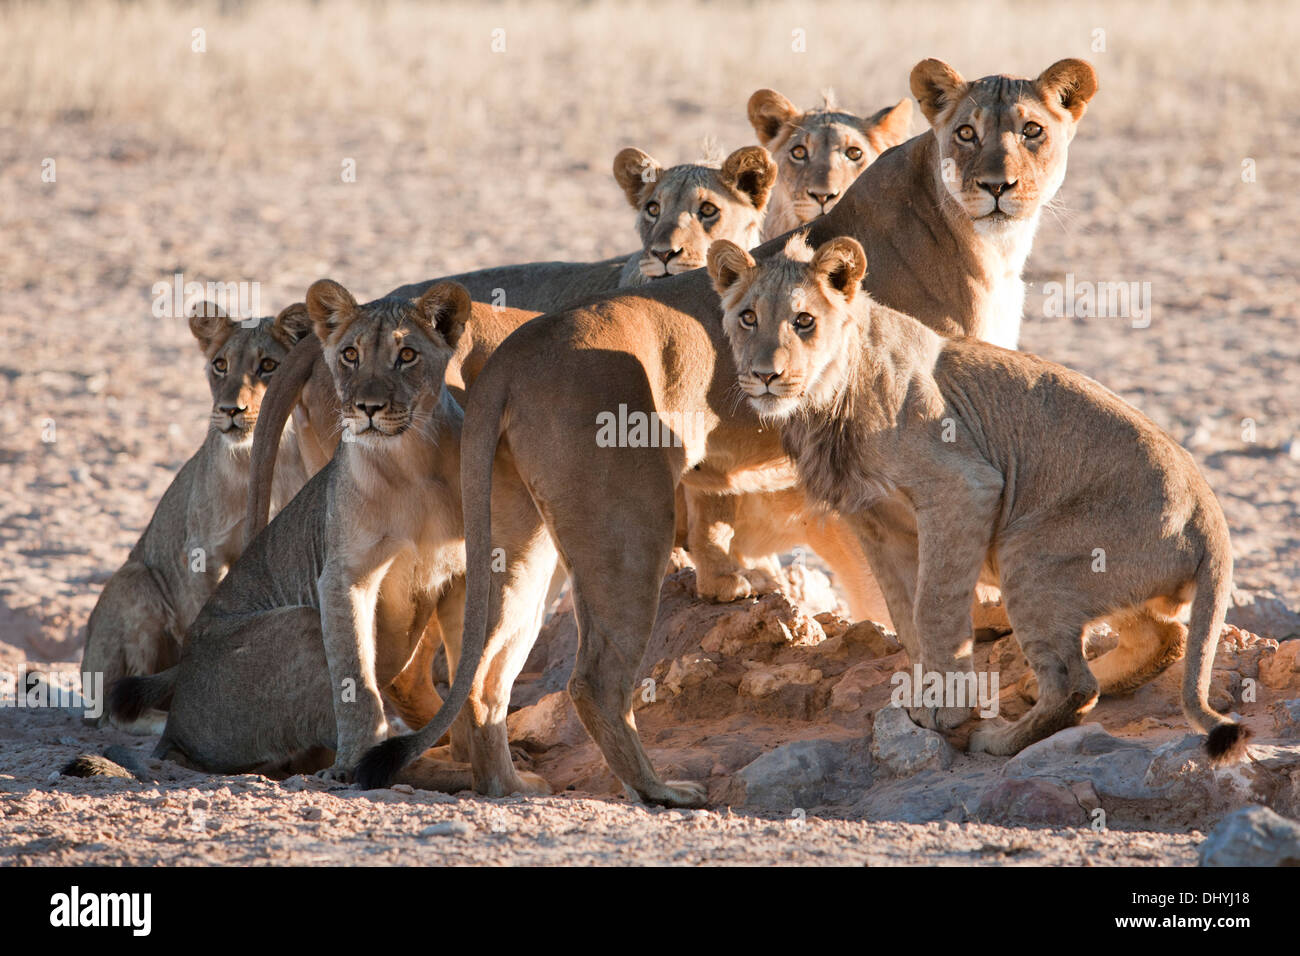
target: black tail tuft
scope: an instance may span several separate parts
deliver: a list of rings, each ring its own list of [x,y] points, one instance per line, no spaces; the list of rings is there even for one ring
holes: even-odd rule
[[[107,708],[108,714],[118,721],[129,722],[137,720],[148,710],[169,702],[172,688],[169,680],[160,675],[152,675],[147,677],[137,676],[126,677],[114,682],[109,690]]]
[[[1247,745],[1254,733],[1249,726],[1238,723],[1224,723],[1213,728],[1208,735],[1205,746],[1213,766],[1217,766],[1239,762],[1246,756]]]
[[[407,735],[391,738],[375,746],[365,753],[355,768],[354,779],[357,787],[362,790],[387,788],[409,760],[408,753],[415,735]]]

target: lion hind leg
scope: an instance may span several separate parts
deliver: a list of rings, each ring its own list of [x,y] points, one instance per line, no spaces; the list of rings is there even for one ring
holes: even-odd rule
[[[1031,709],[1016,722],[986,721],[974,730],[970,738],[969,751],[1010,755],[1065,728],[1077,725],[1098,701],[1098,684],[1082,653],[1082,635],[1087,615],[1069,613],[1069,599],[1063,595],[1056,601],[1046,592],[1039,595],[1036,605],[1042,613],[1018,614],[1013,602],[1009,608],[1010,616],[1018,640],[1038,683],[1038,697]]]
[[[1150,681],[1183,656],[1186,646],[1187,628],[1172,617],[1169,612],[1178,609],[1161,600],[1148,602],[1107,619],[1119,634],[1119,644],[1093,661],[1090,667],[1098,682],[1101,695],[1120,695],[1130,693]]]

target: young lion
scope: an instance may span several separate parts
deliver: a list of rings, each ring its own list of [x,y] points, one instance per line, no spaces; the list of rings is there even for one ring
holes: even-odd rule
[[[415,302],[389,297],[361,306],[339,284],[321,279],[308,291],[307,308],[333,376],[347,435],[333,458],[248,548],[193,623],[178,667],[164,675],[122,683],[111,695],[110,710],[124,715],[172,694],[172,704],[157,754],[178,753],[193,765],[224,773],[277,764],[322,749],[336,751],[330,776],[345,777],[361,754],[388,734],[380,695],[409,662],[428,624],[440,630],[453,671],[457,662],[463,606],[464,542],[460,508],[459,441],[462,412],[443,383],[447,365],[472,309],[467,292],[453,282],[436,285]],[[231,693],[235,686],[269,698],[263,706],[249,706],[249,693]]]
[[[905,141],[910,133],[912,103],[907,98],[864,119],[836,107],[828,91],[822,108],[800,112],[787,97],[771,89],[760,89],[749,98],[748,115],[760,143],[773,155],[779,172],[763,232],[763,240],[775,238],[829,211],[859,176],[882,152]]]
[[[175,663],[187,628],[244,546],[243,522],[249,479],[250,451],[261,400],[269,380],[294,343],[310,331],[305,306],[299,302],[249,328],[231,321],[212,303],[204,303],[193,311],[188,324],[207,360],[207,376],[212,399],[211,423],[204,444],[178,471],[124,565],[108,580],[89,618],[82,662],[83,673],[102,673],[105,687],[124,676],[154,673]],[[306,479],[290,428],[281,430],[279,443],[285,451],[274,473],[272,500],[277,508],[299,489]]]
[[[1038,680],[1038,700],[1020,721],[978,726],[970,738],[970,750],[1009,755],[1079,721],[1102,693],[1132,689],[1187,652],[1182,706],[1193,727],[1208,734],[1207,751],[1218,762],[1242,752],[1250,731],[1213,710],[1207,701],[1211,669],[1231,585],[1232,560],[1226,521],[1211,490],[1184,449],[1136,410],[1094,381],[1051,362],[968,339],[944,339],[914,319],[876,304],[858,287],[868,264],[860,243],[845,236],[825,242],[815,251],[797,234],[780,253],[758,265],[747,252],[726,241],[711,246],[708,269],[721,300],[740,387],[763,420],[781,424],[784,444],[809,492],[855,521],[909,657],[926,672],[965,675],[973,688],[970,599],[982,567],[997,572],[1013,630]],[[1103,617],[1120,622],[1120,645],[1088,666],[1082,652],[1082,630]],[[912,716],[931,729],[949,729],[968,719],[970,707],[914,708]],[[1173,618],[1190,601],[1190,631]],[[1105,552],[1106,573],[1095,572],[1096,555]]]

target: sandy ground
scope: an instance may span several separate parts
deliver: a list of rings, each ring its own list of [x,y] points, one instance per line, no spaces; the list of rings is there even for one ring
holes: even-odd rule
[[[406,139],[371,116],[341,127],[299,120],[292,149],[240,151],[238,128],[221,128],[222,150],[158,139],[149,123],[64,115],[0,125],[0,366],[0,669],[79,659],[83,626],[102,584],[124,559],[174,472],[201,441],[209,408],[199,355],[182,319],[151,316],[152,286],[173,276],[257,280],[267,314],[282,308],[323,275],[375,297],[404,282],[486,265],[553,258],[592,259],[631,249],[629,214],[606,169],[615,149],[550,148],[522,111],[507,120],[520,133],[511,148]],[[1133,90],[1118,89],[1110,101],[1100,97],[1079,129],[1059,210],[1045,218],[1025,275],[1031,285],[1021,346],[1084,371],[1129,400],[1191,448],[1223,504],[1233,533],[1238,586],[1271,591],[1300,608],[1300,247],[1294,229],[1300,214],[1300,117],[1294,111],[1226,132],[1213,146],[1133,130],[1120,114]],[[173,769],[158,782],[52,779],[67,757],[118,742],[148,750],[147,742],[84,728],[66,712],[0,710],[0,860],[9,863],[385,863],[458,861],[490,863],[1098,863],[1180,865],[1195,862],[1196,832],[1026,831],[977,824],[868,822],[833,813],[798,826],[785,816],[648,810],[608,796],[494,800],[317,789],[314,781],[210,778]],[[711,110],[727,147],[750,141],[741,99],[721,104],[683,91],[656,110],[617,117],[619,136],[675,159],[692,158],[699,142],[672,134]],[[1076,282],[1149,281],[1153,308],[1146,328],[1122,318],[1048,318],[1045,287],[1070,273]],[[357,182],[340,182],[340,157],[357,157]],[[57,160],[57,182],[41,182],[42,159]],[[1213,86],[1189,76],[1189,99]],[[1256,180],[1242,181],[1245,158],[1256,160]]]

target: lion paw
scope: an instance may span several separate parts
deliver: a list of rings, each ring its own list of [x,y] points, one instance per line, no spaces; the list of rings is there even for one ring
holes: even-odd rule
[[[336,764],[318,771],[314,774],[314,778],[326,783],[337,784],[346,784],[352,782],[352,775],[351,768],[345,767]]]
[[[971,708],[947,707],[916,707],[908,709],[908,714],[912,721],[920,727],[940,732],[951,730],[959,726],[971,716]]]
[[[642,802],[673,808],[692,808],[704,806],[707,800],[707,787],[698,781],[678,781],[659,783],[651,790],[641,796]]]
[[[1002,720],[985,720],[971,733],[968,744],[968,752],[1007,756],[1018,752],[1012,741],[1012,724]]]
[[[544,796],[551,795],[554,791],[548,782],[538,774],[526,771],[518,771],[519,784],[513,792],[520,795],[529,796]]]
[[[696,581],[696,593],[699,598],[720,603],[727,603],[741,599],[777,592],[783,590],[783,583],[763,569],[739,568],[718,574],[703,574],[697,566]]]

